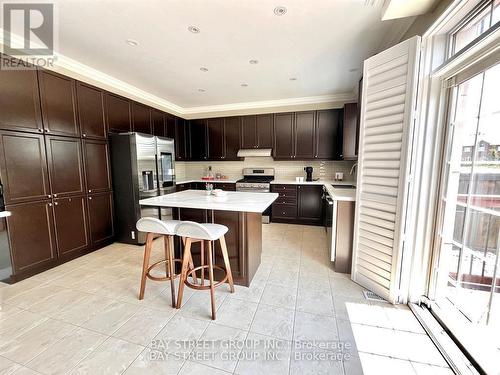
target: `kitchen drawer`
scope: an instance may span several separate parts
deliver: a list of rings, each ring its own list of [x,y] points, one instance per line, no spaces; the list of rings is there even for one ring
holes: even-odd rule
[[[273,204],[272,207],[272,213],[273,219],[295,219],[297,215],[297,209],[296,205]]]
[[[290,194],[296,194],[297,188],[296,190],[296,185],[290,184],[278,185],[280,184],[274,184],[272,185],[271,186],[271,190],[274,192],[282,192]]]
[[[274,204],[278,204],[295,205],[297,204],[297,198],[294,196],[282,196],[280,195],[276,201],[275,200]]]
[[[279,198],[292,198],[296,199],[297,195],[297,191],[295,190],[286,190],[282,191],[274,191],[277,192],[279,194]]]

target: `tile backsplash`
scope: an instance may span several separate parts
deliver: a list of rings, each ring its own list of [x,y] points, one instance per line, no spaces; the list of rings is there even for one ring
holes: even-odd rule
[[[294,179],[299,176],[305,176],[304,167],[309,166],[314,167],[313,178],[323,180],[333,180],[336,172],[343,172],[345,181],[356,181],[356,169],[352,176],[349,173],[354,162],[352,161],[302,161],[298,160],[288,161],[276,161],[271,157],[248,157],[241,161],[229,161],[221,162],[217,161],[211,162],[176,162],[176,177],[178,181],[190,179],[197,179],[206,174],[209,166],[212,166],[212,170],[214,174],[219,173],[228,176],[229,179],[237,179],[241,178],[243,168],[275,168],[275,179]]]

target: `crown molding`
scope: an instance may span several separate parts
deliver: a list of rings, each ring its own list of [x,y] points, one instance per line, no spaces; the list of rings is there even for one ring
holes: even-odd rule
[[[342,107],[344,103],[357,100],[356,87],[352,92],[346,93],[317,96],[258,101],[207,106],[189,107],[182,107],[138,88],[114,77],[61,54],[54,53],[54,66],[44,66],[43,68],[63,74],[75,79],[123,96],[158,109],[183,118],[189,119],[235,115],[255,114],[307,110],[338,108]],[[3,40],[4,30],[0,28],[0,41],[1,51],[3,51]],[[25,39],[12,33],[12,39],[21,42]]]

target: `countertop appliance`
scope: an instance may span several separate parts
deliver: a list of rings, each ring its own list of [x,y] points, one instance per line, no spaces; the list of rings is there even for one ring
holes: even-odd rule
[[[251,192],[270,192],[270,183],[274,180],[275,172],[274,168],[243,168],[243,179],[238,180],[236,183],[236,191]],[[271,206],[262,213],[262,223],[270,223]]]
[[[172,210],[168,208],[148,207],[141,207],[138,203],[140,199],[148,198],[171,193],[175,191],[175,162],[174,139],[159,137],[138,133],[110,134],[111,161],[113,181],[115,217],[115,229],[117,241],[132,244],[143,244],[145,240],[145,234],[136,230],[136,223],[139,218],[146,216],[167,219],[172,219]]]
[[[306,173],[306,181],[309,182],[313,181],[312,174],[313,176],[313,167],[309,166],[303,168]]]

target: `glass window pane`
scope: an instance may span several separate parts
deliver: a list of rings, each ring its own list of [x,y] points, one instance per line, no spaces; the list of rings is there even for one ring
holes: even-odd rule
[[[453,54],[459,51],[468,44],[483,33],[490,27],[491,15],[491,8],[488,6],[479,13],[454,34],[454,43]]]
[[[493,25],[500,21],[500,0],[496,0],[494,1],[493,10],[493,16],[492,25]]]

